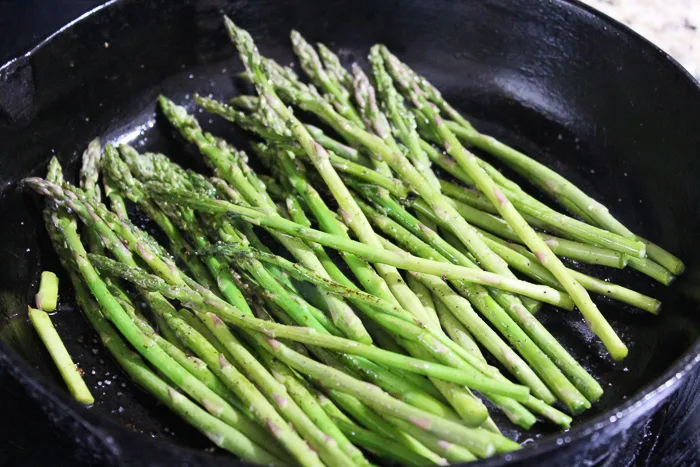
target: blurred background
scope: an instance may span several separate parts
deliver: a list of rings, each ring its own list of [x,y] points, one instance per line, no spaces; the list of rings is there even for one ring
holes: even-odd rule
[[[700,79],[700,1],[696,0],[581,0],[585,3],[603,12],[617,20],[627,25],[657,45],[682,64],[696,79]]]

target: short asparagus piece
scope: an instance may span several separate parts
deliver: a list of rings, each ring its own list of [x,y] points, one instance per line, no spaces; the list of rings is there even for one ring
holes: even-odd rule
[[[79,370],[73,361],[55,329],[48,314],[41,310],[28,307],[29,318],[42,341],[46,347],[74,399],[83,404],[90,405],[94,403],[94,398],[90,392],[81,375]]]
[[[47,312],[52,312],[56,310],[58,298],[58,278],[55,273],[48,271],[42,271],[41,276],[39,290],[35,297],[36,307],[40,310]]]

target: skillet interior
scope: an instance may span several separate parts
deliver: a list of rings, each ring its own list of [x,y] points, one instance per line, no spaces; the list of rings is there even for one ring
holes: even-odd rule
[[[605,277],[664,300],[660,318],[598,300],[602,310],[630,347],[630,355],[623,364],[612,364],[578,316],[546,308],[539,316],[602,383],[607,391],[602,401],[575,422],[579,425],[619,405],[661,374],[693,344],[699,335],[698,305],[680,292],[692,288],[700,250],[693,237],[699,225],[700,191],[696,186],[700,93],[695,84],[659,52],[636,37],[586,11],[563,2],[498,0],[480,2],[360,1],[227,1],[181,2],[123,0],[112,4],[59,34],[28,57],[17,60],[0,71],[0,215],[5,225],[0,232],[0,338],[47,378],[61,384],[25,317],[25,305],[32,302],[41,269],[60,270],[43,232],[38,201],[19,188],[16,181],[30,174],[43,175],[46,161],[54,153],[75,173],[77,157],[92,137],[133,140],[139,148],[163,151],[188,166],[201,167],[200,159],[184,151],[155,110],[154,99],[161,92],[183,104],[194,91],[228,98],[236,92],[231,76],[242,69],[221,25],[222,10],[251,32],[264,53],[285,63],[293,61],[287,33],[294,27],[312,41],[321,40],[340,51],[343,59],[363,61],[371,43],[383,42],[442,89],[445,96],[485,130],[554,167],[605,204],[628,226],[679,255],[690,267],[682,283],[668,289],[631,272],[605,273]],[[65,291],[55,322],[69,349],[84,370],[98,401],[93,409],[121,425],[199,449],[209,444],[127,381],[101,349]],[[201,113],[201,122],[214,132],[242,143],[241,135],[224,123]],[[546,424],[540,424],[519,439],[539,438],[553,432]]]

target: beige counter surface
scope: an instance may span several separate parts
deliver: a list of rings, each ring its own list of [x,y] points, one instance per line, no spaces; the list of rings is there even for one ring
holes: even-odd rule
[[[700,79],[700,0],[581,0],[619,21],[627,25],[654,43],[682,64],[696,79]]]

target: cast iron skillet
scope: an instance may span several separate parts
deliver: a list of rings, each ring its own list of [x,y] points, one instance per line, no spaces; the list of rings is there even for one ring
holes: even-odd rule
[[[700,359],[698,305],[692,299],[700,248],[693,236],[700,226],[700,191],[696,183],[700,168],[700,88],[671,58],[626,28],[577,3],[563,0],[494,0],[472,1],[370,0],[206,1],[120,0],[96,9],[52,36],[29,53],[0,68],[0,243],[0,362],[83,448],[84,460],[105,463],[239,463],[219,453],[203,454],[204,439],[131,385],[94,341],[94,336],[74,307],[65,287],[55,322],[69,349],[84,370],[98,401],[91,410],[70,401],[25,318],[26,304],[31,303],[41,269],[60,270],[43,231],[38,201],[17,184],[26,175],[43,175],[46,162],[54,154],[74,172],[79,154],[93,136],[134,141],[137,146],[166,152],[189,166],[199,167],[200,159],[184,151],[155,110],[154,99],[161,92],[185,104],[193,91],[229,98],[236,92],[232,76],[242,68],[221,24],[223,11],[252,33],[264,53],[286,63],[293,61],[287,33],[294,27],[312,41],[321,40],[341,52],[342,59],[363,61],[370,45],[381,41],[436,84],[480,128],[499,137],[557,169],[607,205],[628,226],[682,257],[690,267],[681,282],[668,289],[627,271],[615,274],[604,270],[605,276],[664,300],[664,309],[658,317],[599,300],[602,310],[630,347],[630,356],[621,364],[613,364],[576,314],[546,309],[539,316],[603,384],[607,392],[595,408],[577,419],[569,433],[558,433],[543,423],[524,435],[509,428],[505,433],[531,442],[522,451],[484,461],[482,465],[534,462],[545,458],[548,464],[595,462],[650,416]],[[226,124],[202,114],[202,122],[220,134],[242,141]]]

